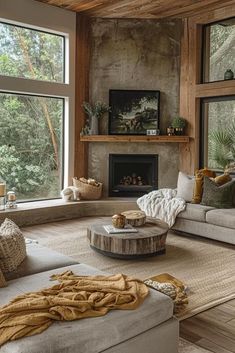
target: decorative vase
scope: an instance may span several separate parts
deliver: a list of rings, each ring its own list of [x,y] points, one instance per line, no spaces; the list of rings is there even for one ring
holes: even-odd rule
[[[120,214],[115,214],[117,215],[112,216],[112,223],[115,228],[124,228],[126,223],[126,217],[124,215]]]
[[[230,80],[234,79],[234,74],[232,70],[231,69],[227,69],[224,74],[224,80]]]
[[[91,135],[98,135],[99,133],[98,118],[96,116],[92,116],[91,119],[91,127],[90,131]]]

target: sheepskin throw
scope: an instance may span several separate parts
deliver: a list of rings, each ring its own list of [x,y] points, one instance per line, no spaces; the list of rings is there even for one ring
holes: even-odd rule
[[[160,190],[153,191],[137,199],[137,203],[141,210],[145,212],[147,216],[159,219],[167,223],[171,228],[174,224],[176,218],[179,213],[185,209],[186,203],[184,199],[176,197],[177,193],[177,189],[158,189]]]

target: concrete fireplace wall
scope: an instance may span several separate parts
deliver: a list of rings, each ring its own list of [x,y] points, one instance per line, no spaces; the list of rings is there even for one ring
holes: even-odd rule
[[[166,134],[166,128],[174,116],[178,114],[179,100],[179,79],[181,22],[176,20],[165,21],[147,20],[133,20],[93,19],[92,24],[92,38],[90,80],[90,100],[94,102],[98,100],[108,103],[109,99],[109,89],[135,89],[160,90],[161,94],[160,105],[160,128],[162,134]],[[105,196],[107,196],[108,180],[108,153],[140,153],[159,154],[159,177],[158,182],[159,188],[166,187],[175,187],[177,179],[179,154],[178,149],[178,144],[138,143],[95,143],[89,143],[89,163],[88,167],[89,175],[104,182]],[[104,116],[100,122],[100,133],[107,134],[108,130],[108,117]]]

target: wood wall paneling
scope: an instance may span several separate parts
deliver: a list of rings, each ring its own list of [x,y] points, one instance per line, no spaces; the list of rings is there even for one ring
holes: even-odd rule
[[[78,177],[84,176],[87,177],[88,163],[88,147],[86,143],[80,141],[80,132],[82,128],[85,125],[86,117],[82,108],[82,102],[89,100],[89,72],[90,50],[90,19],[84,16],[77,14],[77,22],[76,45],[76,81],[75,116],[75,154],[74,171],[74,175]]]

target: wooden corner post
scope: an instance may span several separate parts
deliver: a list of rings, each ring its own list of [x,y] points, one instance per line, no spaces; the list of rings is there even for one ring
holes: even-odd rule
[[[87,177],[88,169],[88,144],[80,141],[80,133],[82,128],[85,125],[86,117],[82,108],[82,103],[89,100],[89,80],[90,58],[90,39],[91,25],[90,20],[88,17],[77,14],[76,23],[76,50],[75,91],[75,150],[74,173],[75,177]]]

